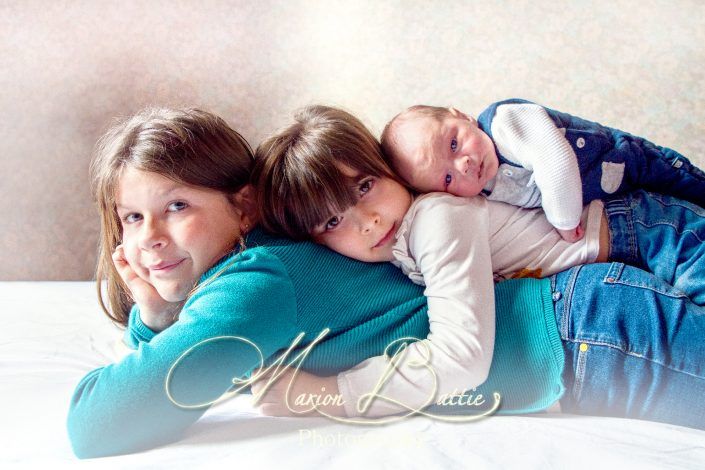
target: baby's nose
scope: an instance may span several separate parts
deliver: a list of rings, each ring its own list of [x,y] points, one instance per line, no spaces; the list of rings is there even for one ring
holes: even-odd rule
[[[467,155],[456,160],[456,169],[459,173],[464,174],[468,172],[470,165],[470,159]]]

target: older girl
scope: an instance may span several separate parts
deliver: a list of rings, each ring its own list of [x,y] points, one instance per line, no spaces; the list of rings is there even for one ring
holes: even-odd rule
[[[125,453],[149,448],[178,439],[184,429],[200,417],[207,407],[233,385],[233,378],[249,374],[260,364],[260,354],[269,363],[305,332],[293,355],[297,354],[326,328],[333,329],[308,356],[305,368],[320,373],[332,373],[377,353],[388,343],[400,336],[425,334],[425,300],[420,291],[389,267],[358,264],[315,245],[272,238],[255,228],[257,216],[248,182],[254,158],[246,141],[217,116],[198,110],[157,109],[144,111],[116,125],[100,141],[92,166],[93,188],[101,216],[101,251],[97,277],[100,296],[101,280],[107,280],[107,296],[101,302],[110,318],[127,327],[126,338],[137,350],[119,362],[89,372],[77,386],[68,413],[68,431],[75,454],[83,458]],[[355,285],[371,294],[362,300],[349,286]]]

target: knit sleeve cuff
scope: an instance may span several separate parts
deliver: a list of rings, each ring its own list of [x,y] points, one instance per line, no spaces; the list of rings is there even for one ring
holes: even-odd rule
[[[136,349],[139,345],[139,343],[148,342],[157,335],[157,332],[153,331],[142,322],[140,315],[139,307],[135,303],[130,312],[127,331],[126,329],[124,340],[131,348]]]

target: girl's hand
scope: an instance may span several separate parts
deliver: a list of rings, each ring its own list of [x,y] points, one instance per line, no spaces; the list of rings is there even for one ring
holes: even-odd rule
[[[264,393],[256,404],[262,414],[269,416],[322,416],[323,414],[314,410],[314,405],[325,414],[336,416],[346,416],[342,398],[339,394],[337,376],[321,377],[299,370],[289,368],[278,377],[277,381],[273,383],[264,391],[270,376],[266,375],[251,385],[252,393],[256,399],[260,393]],[[291,383],[288,407],[286,402],[287,390]]]
[[[584,237],[585,233],[584,229],[581,222],[575,229],[566,230],[556,229],[560,235],[562,239],[568,242],[573,243],[578,241]]]
[[[176,314],[182,306],[182,302],[168,302],[161,297],[153,285],[139,277],[129,264],[124,255],[124,251],[122,245],[118,245],[112,255],[113,262],[120,276],[128,287],[133,298],[140,310],[140,318],[145,325],[154,331],[159,332],[170,326],[174,321]]]

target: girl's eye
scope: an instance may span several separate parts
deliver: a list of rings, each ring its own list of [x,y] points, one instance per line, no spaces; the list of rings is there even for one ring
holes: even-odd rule
[[[364,181],[360,184],[359,190],[362,196],[363,195],[370,191],[374,183],[373,178],[372,180],[371,178]]]
[[[325,230],[328,231],[333,230],[340,224],[341,220],[338,216],[334,216],[327,222],[325,226]]]
[[[445,179],[445,188],[447,189],[450,184],[452,181],[452,175],[450,174],[446,174]]]
[[[168,209],[169,212],[178,212],[184,210],[184,209],[189,206],[184,202],[180,201],[176,201],[169,204]]]
[[[455,152],[457,149],[457,140],[456,138],[452,138],[451,140],[450,147],[452,152]]]
[[[128,223],[128,224],[138,222],[142,218],[141,214],[135,213],[130,213],[123,217],[123,222]]]

